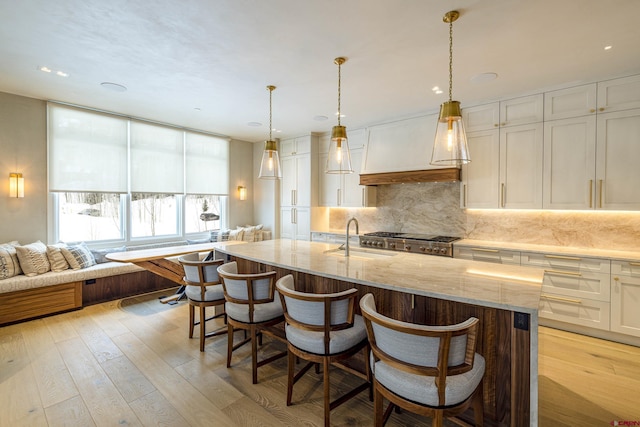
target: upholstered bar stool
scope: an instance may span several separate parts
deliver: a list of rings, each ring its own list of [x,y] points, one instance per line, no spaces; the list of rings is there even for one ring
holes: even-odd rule
[[[232,352],[247,342],[251,342],[252,372],[252,384],[258,383],[257,368],[285,356],[287,351],[281,352],[265,359],[258,361],[258,342],[261,338],[261,334],[269,335],[284,342],[284,336],[273,327],[284,320],[282,305],[275,290],[275,272],[251,274],[238,274],[237,263],[234,261],[218,266],[218,272],[221,278],[225,300],[225,310],[227,314],[228,336],[227,367],[231,367]],[[240,329],[249,332],[249,337],[241,342],[234,345],[234,329]]]
[[[224,295],[217,270],[218,266],[222,264],[224,260],[203,260],[199,253],[192,253],[177,258],[184,269],[185,275],[183,279],[186,285],[185,295],[187,296],[189,307],[189,338],[193,338],[194,327],[200,324],[200,351],[204,351],[204,339],[226,333],[227,328],[208,333],[206,331],[206,322],[219,317],[223,317],[226,324],[226,315],[224,311],[208,318],[206,316],[206,307],[222,306],[225,302]],[[199,318],[197,322],[195,319],[195,310],[196,306],[199,310]]]
[[[433,418],[433,426],[442,427],[443,419],[460,414],[473,405],[476,426],[483,426],[483,388],[482,381],[485,370],[485,360],[476,350],[476,336],[479,320],[473,317],[459,324],[447,326],[427,326],[398,321],[377,313],[373,294],[366,294],[360,301],[361,312],[365,320],[372,353],[372,368],[374,376],[374,410],[376,427],[383,426],[395,405],[408,411]],[[383,411],[383,397],[391,402],[386,411]]]
[[[351,289],[342,292],[326,294],[314,294],[295,291],[293,275],[287,275],[277,281],[276,286],[281,298],[286,322],[285,332],[288,343],[288,369],[287,406],[291,405],[294,384],[314,365],[320,364],[323,368],[324,416],[325,426],[330,426],[330,411],[355,396],[362,391],[367,389],[371,390],[371,372],[369,368],[369,347],[363,318],[354,312],[357,289]],[[362,378],[365,382],[333,401],[330,398],[330,368],[332,364]],[[365,373],[361,373],[340,363],[361,351],[364,353]],[[294,375],[296,356],[310,362]]]

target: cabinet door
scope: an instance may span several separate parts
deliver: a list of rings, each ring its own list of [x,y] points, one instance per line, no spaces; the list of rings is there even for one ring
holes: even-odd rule
[[[308,136],[293,138],[280,141],[280,152],[281,156],[293,156],[291,155],[310,153],[311,151],[311,137]]]
[[[498,102],[488,104],[465,108],[462,109],[463,122],[466,132],[473,132],[493,129],[499,127],[499,114],[500,110]]]
[[[310,208],[300,208],[298,207],[294,209],[295,233],[295,240],[310,240],[311,230],[311,217]]]
[[[364,186],[359,184],[360,176],[360,172],[364,155],[364,148],[352,149],[351,156],[354,173],[343,175],[342,180],[341,199],[341,206],[346,207],[370,207],[375,206],[377,190],[375,186]]]
[[[597,188],[596,207],[601,209],[624,210],[640,210],[640,169],[638,162],[640,155],[640,109],[636,109],[598,115],[597,128],[596,174]]]
[[[520,265],[520,251],[515,251],[486,248],[464,247],[457,247],[454,243],[454,258],[458,258],[486,262],[515,265]]]
[[[285,207],[281,208],[280,215],[280,238],[285,239],[294,239],[296,230],[295,229],[295,222],[294,218],[295,208],[291,207]]]
[[[511,209],[540,209],[542,205],[542,165],[543,143],[543,127],[541,122],[535,124],[509,127],[500,129],[500,207]]]
[[[311,206],[311,175],[312,171],[311,164],[311,154],[307,153],[305,154],[299,154],[295,156],[296,162],[296,181],[295,204],[297,206]]]
[[[596,84],[591,84],[554,91],[548,92],[544,94],[544,120],[555,120],[590,115],[596,113]]]
[[[593,209],[595,205],[594,191],[595,187],[596,120],[595,115],[547,122],[544,125],[544,157],[543,180],[543,209]]]
[[[640,108],[640,75],[606,81],[598,83],[598,98],[597,100],[599,112],[611,112],[631,109]]]
[[[517,98],[500,102],[500,127],[542,122],[543,120],[543,94],[535,95]]]
[[[550,319],[603,330],[609,330],[610,326],[610,302],[577,298],[571,298],[560,295],[556,295],[551,293],[543,292],[541,296],[539,310],[539,315],[541,319]]]
[[[319,155],[319,164],[318,173],[319,177],[318,181],[319,185],[319,205],[329,207],[337,207],[341,205],[340,195],[341,189],[341,174],[328,174],[324,172],[326,161],[328,156],[327,152]]]
[[[297,186],[297,161],[295,156],[286,156],[281,158],[282,171],[281,188],[281,206],[291,206],[295,205],[295,193]]]
[[[500,200],[499,169],[500,160],[499,151],[500,146],[499,137],[499,130],[493,130],[470,133],[466,136],[472,161],[462,167],[461,208],[498,208]]]
[[[613,273],[620,271],[630,273],[625,275],[617,274],[613,276],[611,296],[611,330],[613,331],[640,337],[640,263],[619,262],[613,261],[612,266]]]

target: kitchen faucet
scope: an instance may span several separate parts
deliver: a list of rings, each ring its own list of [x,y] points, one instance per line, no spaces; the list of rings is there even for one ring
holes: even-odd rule
[[[349,255],[349,230],[351,222],[355,222],[356,230],[356,235],[360,234],[359,233],[359,225],[357,220],[354,216],[352,218],[348,220],[346,227],[346,233],[345,252],[345,256],[348,257]]]

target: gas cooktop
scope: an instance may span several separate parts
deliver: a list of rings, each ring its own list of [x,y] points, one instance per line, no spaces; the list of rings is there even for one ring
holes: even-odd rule
[[[410,233],[389,232],[372,232],[360,236],[360,246],[371,247],[382,249],[419,253],[451,257],[453,255],[452,242],[461,239],[458,237]]]

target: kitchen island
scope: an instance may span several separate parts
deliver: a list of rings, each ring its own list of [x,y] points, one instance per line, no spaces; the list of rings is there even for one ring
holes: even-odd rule
[[[487,361],[484,384],[485,425],[537,425],[537,346],[538,311],[543,273],[536,269],[516,266],[496,265],[464,260],[398,252],[352,248],[350,257],[345,257],[335,244],[288,240],[271,240],[216,249],[238,262],[239,270],[243,272],[277,271],[277,278],[290,273],[295,277],[296,289],[308,292],[333,292],[356,287],[360,296],[370,292],[374,294],[379,311],[388,316],[401,320],[424,324],[439,325],[458,323],[472,316],[479,318],[481,323],[478,339],[478,351]]]

